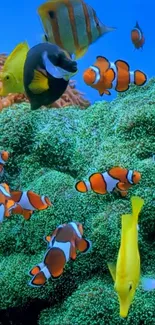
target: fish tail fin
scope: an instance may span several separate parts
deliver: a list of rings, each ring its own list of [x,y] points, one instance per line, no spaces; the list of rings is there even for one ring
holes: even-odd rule
[[[134,73],[134,81],[135,85],[139,86],[143,86],[147,81],[147,78],[146,74],[139,70],[135,70]]]
[[[142,281],[142,286],[143,290],[147,291],[151,291],[151,290],[155,289],[155,279],[147,278],[143,277],[145,278],[142,278],[141,283]]]
[[[43,272],[41,271],[35,275],[32,279],[33,280],[29,281],[29,285],[33,287],[39,287],[45,284],[46,280],[46,278]]]
[[[132,215],[138,224],[138,217],[141,210],[144,204],[144,200],[140,197],[136,196],[132,196],[131,198],[132,210]]]
[[[80,181],[76,183],[75,187],[78,192],[80,192],[84,193],[88,191],[88,188],[86,182],[82,181]]]

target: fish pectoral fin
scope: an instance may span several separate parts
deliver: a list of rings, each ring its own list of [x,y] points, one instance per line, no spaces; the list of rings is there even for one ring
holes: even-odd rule
[[[75,59],[79,59],[85,55],[88,49],[88,47],[85,47],[85,48],[77,50],[75,54]]]
[[[104,77],[105,79],[106,77],[106,80],[110,83],[112,83],[114,81],[115,77],[115,73],[113,69],[111,68],[109,69],[106,71],[105,70]],[[112,88],[112,85],[111,86]]]
[[[48,78],[41,72],[37,70],[34,70],[34,75],[33,79],[29,85],[28,87],[31,91],[32,93],[37,94],[41,94],[43,92],[48,90],[49,88],[48,82]]]
[[[92,246],[92,245],[91,241],[87,240],[88,239],[81,238],[76,244],[77,249],[81,252],[84,253],[88,252],[91,248]]]
[[[47,243],[49,243],[51,241],[52,237],[53,236],[48,235],[47,236],[43,236],[43,240]]]
[[[127,186],[126,188],[125,184],[126,183],[120,182],[116,185],[117,187],[120,191],[126,191],[127,190]]]
[[[104,92],[106,95],[111,95],[110,91],[106,89]]]
[[[116,278],[116,264],[114,263],[108,263],[108,268],[112,277],[113,281],[115,282]]]

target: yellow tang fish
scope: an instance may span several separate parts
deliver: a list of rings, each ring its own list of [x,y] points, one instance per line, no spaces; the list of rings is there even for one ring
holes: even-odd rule
[[[29,47],[26,41],[17,45],[7,58],[5,62],[1,72],[0,73],[0,80],[2,83],[2,88],[0,88],[0,96],[6,96],[10,93],[24,93],[23,77],[23,73],[24,65],[27,53],[29,51]]]
[[[82,57],[86,52],[90,44],[94,43],[96,40],[106,33],[115,30],[115,28],[109,27],[100,22],[97,16],[95,10],[91,6],[87,4],[82,0],[53,0],[45,3],[38,7],[38,13],[40,17],[43,24],[46,35],[45,36],[45,40],[55,44],[59,46],[63,49],[67,51],[71,54],[75,54],[75,59]]]
[[[118,295],[119,302],[120,306],[120,316],[124,318],[127,317],[130,306],[135,294],[136,289],[138,285],[140,278],[140,258],[138,246],[138,216],[141,210],[144,203],[143,199],[137,196],[133,196],[131,199],[132,209],[132,214],[122,215],[122,224],[121,239],[121,243],[118,255],[116,267],[114,264],[108,264],[108,267],[115,283],[114,287]]]

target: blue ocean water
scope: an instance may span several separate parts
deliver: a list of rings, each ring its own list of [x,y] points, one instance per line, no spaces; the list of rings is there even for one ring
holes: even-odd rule
[[[113,61],[120,59],[126,60],[129,64],[132,70],[136,69],[140,69],[146,73],[149,78],[155,75],[155,65],[154,61],[155,55],[155,36],[153,32],[155,28],[154,23],[155,1],[151,0],[132,0],[128,1],[116,0],[103,1],[99,0],[88,0],[87,2],[96,10],[98,17],[104,24],[116,27],[117,30],[102,37],[97,42],[90,46],[86,55],[78,61],[79,71],[76,77],[74,78],[77,82],[77,88],[84,92],[92,103],[98,100],[104,99],[109,101],[117,96],[116,92],[112,90],[112,96],[108,96],[100,97],[97,91],[86,86],[82,78],[83,71],[90,65],[94,63],[97,55],[102,55]],[[43,29],[39,18],[37,14],[37,7],[45,1],[39,0],[33,1],[29,0],[20,2],[17,0],[13,1],[9,0],[5,2],[0,1],[0,8],[1,18],[0,23],[1,27],[0,40],[0,52],[11,52],[18,43],[22,41],[27,40],[30,46],[32,46],[40,42]],[[134,50],[133,44],[131,43],[130,34],[131,30],[135,25],[137,20],[144,33],[146,42],[144,46],[143,50]]]

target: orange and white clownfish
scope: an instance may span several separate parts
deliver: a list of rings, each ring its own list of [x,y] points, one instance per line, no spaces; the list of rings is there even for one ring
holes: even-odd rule
[[[80,181],[76,183],[75,187],[77,191],[85,193],[86,192],[90,190],[91,190],[98,194],[104,194],[112,192],[116,189],[120,191],[121,196],[125,196],[127,195],[127,191],[131,186],[136,184],[140,181],[141,177],[141,175],[138,171],[134,171],[119,167],[114,167],[103,173],[96,173],[92,174],[89,178],[89,181]]]
[[[11,213],[11,209],[15,206],[15,202],[12,199],[10,194],[10,190],[9,185],[5,183],[1,183],[0,186],[0,223],[2,223],[4,219],[4,217],[9,217]]]
[[[135,48],[138,49],[143,48],[143,46],[145,42],[144,34],[143,34],[142,30],[139,25],[137,21],[135,26],[131,31],[131,40],[134,45]]]
[[[147,78],[146,74],[139,70],[131,71],[130,72],[130,67],[128,63],[127,62],[122,60],[118,60],[113,63],[114,62],[109,62],[109,60],[102,56],[97,56],[96,61],[96,62],[87,69],[84,71],[83,76],[84,82],[89,86],[97,90],[101,96],[105,94],[107,95],[111,95],[110,91],[107,89],[113,89],[117,91],[118,92],[123,92],[128,90],[130,84],[134,84],[138,86],[142,86],[146,83],[147,79]]]
[[[75,222],[69,222],[71,223],[61,225],[53,232],[52,236],[46,236],[45,238],[48,243],[48,249],[45,255],[43,262],[35,266],[30,270],[29,274],[33,277],[29,283],[29,285],[36,287],[44,285],[49,278],[51,277],[55,279],[60,277],[62,275],[65,264],[71,259],[74,260],[76,259],[76,250],[85,253],[91,248],[91,243],[89,240],[82,238],[83,232],[83,228],[81,223]]]
[[[48,197],[44,195],[41,196],[31,191],[11,191],[11,196],[13,200],[17,203],[13,210],[12,211],[13,214],[22,214],[27,221],[31,216],[34,210],[43,210],[49,207],[50,206],[52,206],[52,204]]]
[[[9,157],[9,153],[8,152],[3,150],[4,151],[0,151],[0,176],[3,176],[4,172],[4,166],[6,163]]]

